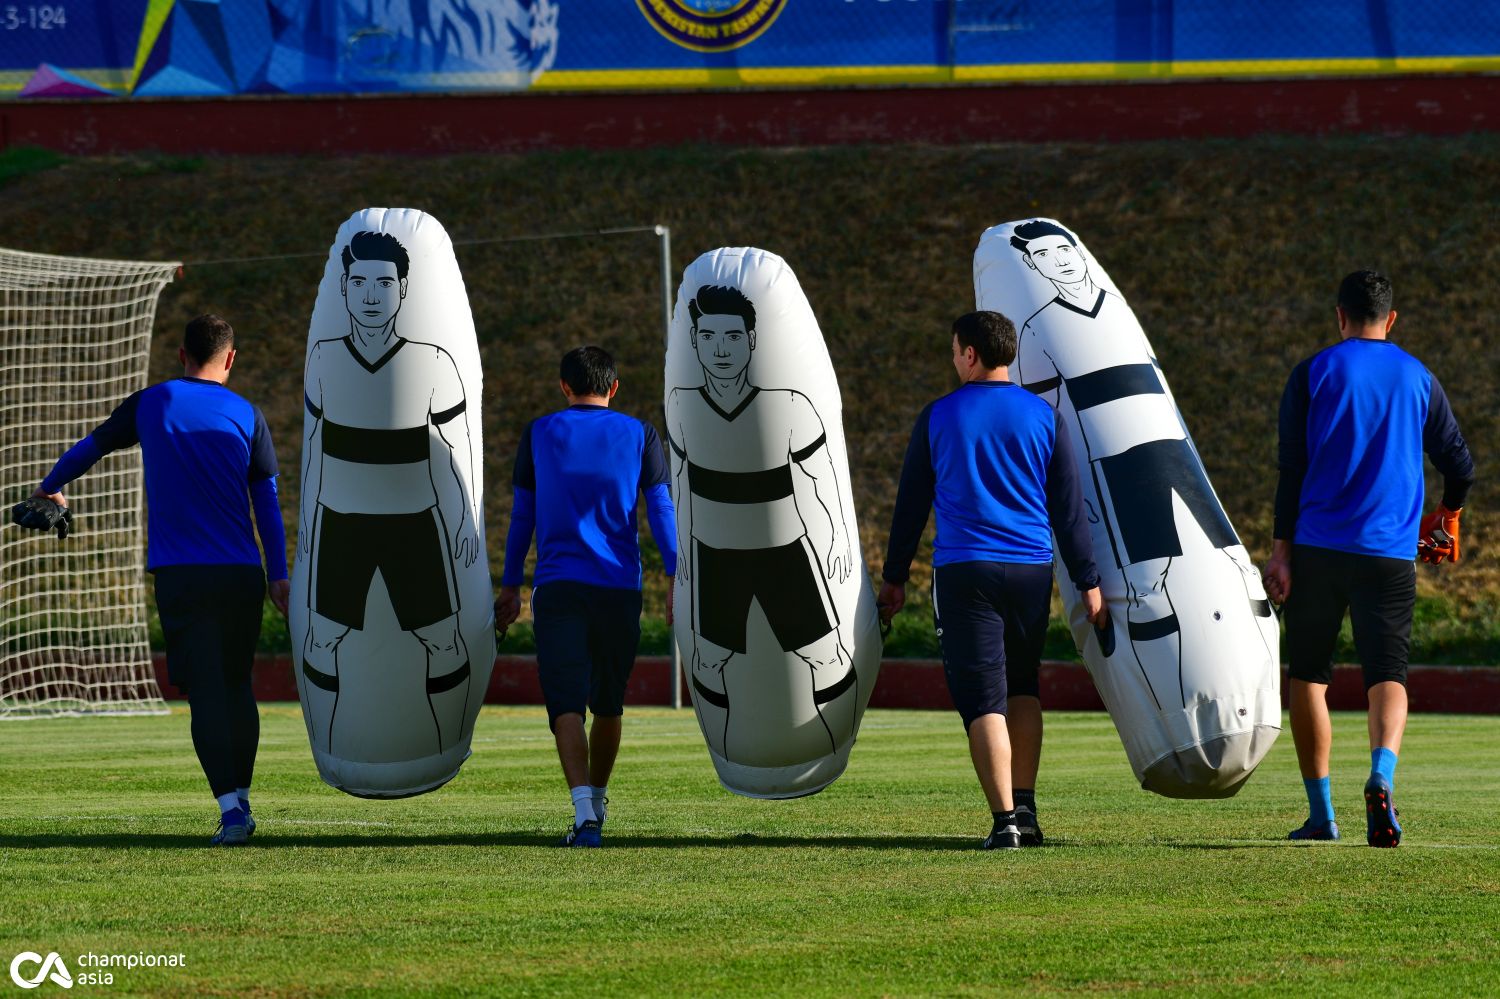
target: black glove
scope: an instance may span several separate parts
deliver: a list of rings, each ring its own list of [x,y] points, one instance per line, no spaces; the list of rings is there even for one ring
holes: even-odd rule
[[[56,529],[59,540],[67,537],[71,523],[71,512],[69,508],[44,497],[34,496],[13,507],[12,514],[13,522],[25,528],[46,532]]]

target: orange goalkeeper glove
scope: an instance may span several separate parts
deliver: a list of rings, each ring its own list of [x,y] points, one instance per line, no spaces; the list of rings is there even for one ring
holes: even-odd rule
[[[1460,559],[1460,510],[1450,510],[1439,504],[1435,510],[1420,521],[1418,556],[1424,562],[1438,565],[1448,560],[1457,563]]]

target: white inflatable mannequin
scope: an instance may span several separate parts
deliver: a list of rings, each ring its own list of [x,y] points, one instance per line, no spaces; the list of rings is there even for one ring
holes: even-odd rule
[[[842,773],[878,672],[881,650],[878,617],[861,550],[850,488],[838,385],[816,319],[792,271],[777,255],[753,248],[727,248],[704,254],[685,270],[676,302],[666,360],[666,418],[679,537],[675,635],[688,676],[695,709],[721,783],[729,791],[757,798],[792,798],[819,792]]]
[[[1278,629],[1258,574],[1214,493],[1149,342],[1127,303],[1075,234],[1050,219],[1035,219],[995,226],[983,233],[974,256],[977,307],[1004,313],[1019,326],[1019,351],[1011,377],[1058,407],[1072,428],[1111,626],[1095,634],[1071,585],[1060,586],[1076,641],[1121,737],[1132,767],[1143,788],[1171,797],[1206,798],[1232,796],[1258,765],[1280,730]]]
[[[494,661],[493,613],[482,513],[481,368],[473,321],[450,240],[438,221],[418,210],[369,208],[343,223],[332,245],[310,325],[304,386],[305,404],[300,521],[289,618],[295,671],[314,758],[324,781],[355,796],[386,798],[421,794],[451,780],[465,759]]]

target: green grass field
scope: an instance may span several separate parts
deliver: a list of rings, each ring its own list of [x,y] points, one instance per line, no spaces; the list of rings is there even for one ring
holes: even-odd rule
[[[246,850],[209,850],[213,808],[190,748],[186,712],[158,718],[34,721],[0,726],[0,956],[58,950],[78,976],[74,954],[183,952],[186,968],[118,970],[110,988],[76,987],[74,994],[229,995],[775,994],[848,995],[1113,993],[1475,996],[1500,993],[1500,720],[1415,715],[1395,785],[1408,840],[1395,852],[1364,847],[1360,786],[1368,766],[1362,715],[1335,718],[1334,797],[1348,837],[1340,844],[1291,845],[1280,839],[1305,813],[1289,733],[1235,800],[1196,803],[1165,800],[1136,790],[1107,715],[1051,716],[1040,800],[1047,847],[1003,856],[974,849],[988,822],[954,716],[927,712],[871,711],[847,774],[820,796],[780,804],[739,799],[719,789],[691,713],[656,709],[630,713],[603,851],[550,849],[571,814],[540,709],[486,708],[477,728],[474,756],[454,783],[424,798],[382,803],[347,798],[318,782],[296,705],[266,705],[255,802],[261,830]]]

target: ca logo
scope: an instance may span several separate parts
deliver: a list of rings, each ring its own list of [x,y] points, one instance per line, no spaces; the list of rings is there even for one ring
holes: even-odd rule
[[[55,985],[70,989],[74,984],[71,975],[57,952],[51,952],[44,958],[39,954],[30,951],[17,954],[10,964],[10,976],[16,985],[24,989],[32,989],[41,985],[49,976]],[[23,977],[20,969],[23,964],[35,964],[40,966],[34,978],[28,980]]]

